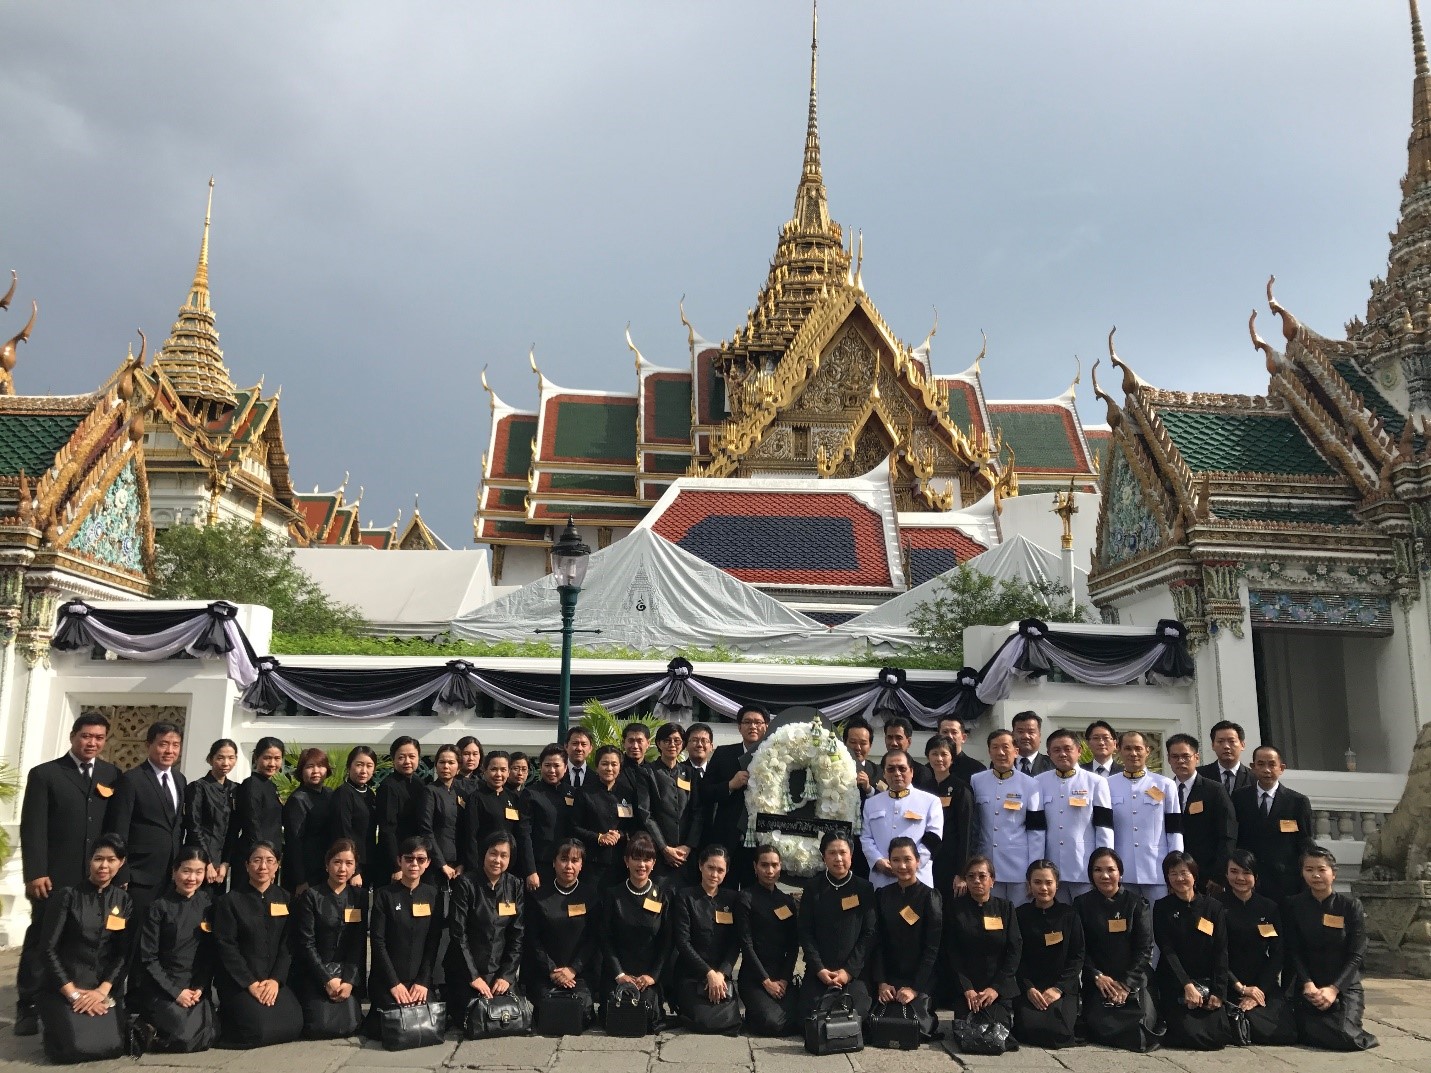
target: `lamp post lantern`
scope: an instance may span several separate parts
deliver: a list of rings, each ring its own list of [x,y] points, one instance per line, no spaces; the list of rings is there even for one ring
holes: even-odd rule
[[[561,656],[559,712],[559,740],[564,743],[569,726],[572,646],[575,610],[592,551],[581,539],[573,518],[569,516],[566,527],[552,546],[551,553],[553,579],[560,598],[562,647]]]

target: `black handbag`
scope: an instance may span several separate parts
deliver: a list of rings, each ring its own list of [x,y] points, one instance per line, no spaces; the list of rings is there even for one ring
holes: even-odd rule
[[[465,1027],[466,1039],[479,1039],[531,1034],[533,1024],[533,1012],[531,1004],[525,997],[515,992],[509,991],[503,994],[494,995],[489,998],[477,997],[473,999],[468,1009]]]
[[[79,1013],[56,991],[42,996],[37,1004],[43,1027],[43,1046],[47,1059],[53,1064],[69,1064],[119,1058],[128,1052],[127,1019],[122,1005],[116,1004],[105,1015],[95,1016]]]
[[[876,1004],[871,1010],[865,1026],[865,1039],[870,1046],[889,1049],[910,1050],[917,1049],[921,1041],[920,1024],[911,1004],[893,1002]]]
[[[338,1002],[331,1001],[325,995],[306,998],[303,1005],[305,1036],[315,1039],[334,1039],[351,1037],[357,1034],[361,1020],[361,1006],[355,995]]]
[[[712,1003],[704,999],[693,1004],[690,1009],[682,1011],[682,1019],[686,1027],[695,1032],[703,1034],[721,1034],[737,1032],[741,1025],[741,1015],[735,987],[731,985],[725,1000],[717,1003]]]
[[[447,1010],[445,1002],[429,1002],[422,1004],[412,1004],[383,1009],[380,1013],[381,1038],[384,1050],[395,1051],[438,1045],[443,1041],[447,1028]]]
[[[639,1038],[648,1034],[655,1019],[657,996],[654,987],[643,991],[628,983],[623,983],[615,986],[603,1008],[605,1030],[608,1035],[627,1038]]]
[[[999,1056],[1012,1049],[1009,1028],[981,1011],[954,1020],[951,1027],[952,1042],[961,1054],[971,1055]]]
[[[206,1050],[212,1047],[216,1039],[217,1029],[214,1004],[210,997],[206,996],[192,1007],[184,1008],[173,1002],[156,1003],[149,1007],[142,1019],[155,1029],[153,1036],[145,1041],[145,1050],[168,1053],[192,1053]]]
[[[555,1037],[580,1034],[594,1021],[594,1002],[590,992],[586,987],[564,988],[551,987],[543,990],[536,1016],[537,1030],[541,1035]]]
[[[805,1048],[807,1052],[820,1056],[861,1051],[865,1045],[859,1019],[855,1012],[852,1000],[837,989],[833,989],[821,998],[805,1023]]]

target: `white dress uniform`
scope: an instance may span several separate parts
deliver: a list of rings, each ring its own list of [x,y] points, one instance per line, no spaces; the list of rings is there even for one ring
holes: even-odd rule
[[[1026,875],[1028,866],[1043,855],[1045,838],[1041,796],[1037,780],[1015,769],[1002,778],[993,769],[975,774],[970,783],[975,802],[975,816],[972,852],[986,856],[993,862],[996,878],[994,895],[1018,905],[1028,901]]]
[[[1036,777],[1045,818],[1046,831],[1044,855],[1058,866],[1060,876],[1058,900],[1070,903],[1073,898],[1093,888],[1087,880],[1087,863],[1094,850],[1113,846],[1111,799],[1108,781],[1094,772],[1076,767],[1065,776],[1054,769]]]
[[[1175,781],[1150,771],[1133,778],[1126,771],[1108,779],[1114,826],[1114,847],[1124,864],[1123,884],[1145,897],[1150,905],[1168,894],[1160,866],[1166,854],[1174,850],[1182,850],[1181,819]]]
[[[886,791],[875,794],[865,800],[863,811],[863,828],[860,838],[861,846],[869,865],[888,857],[888,848],[892,839],[903,836],[912,838],[916,843],[919,859],[918,881],[933,888],[932,851],[922,840],[927,833],[943,838],[943,809],[939,798],[925,791],[912,788],[904,791]],[[868,880],[877,888],[894,883],[894,877],[875,871],[872,866]]]

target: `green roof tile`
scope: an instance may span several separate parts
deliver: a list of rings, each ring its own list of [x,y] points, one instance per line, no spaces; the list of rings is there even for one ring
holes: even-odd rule
[[[655,437],[665,440],[677,440],[689,442],[691,425],[691,406],[692,392],[690,378],[678,380],[657,380],[652,384],[654,412],[653,429]]]
[[[636,403],[634,399],[613,399],[600,402],[566,400],[556,403],[556,427],[552,440],[554,457],[634,463],[636,450]]]
[[[1290,416],[1223,411],[1187,411],[1160,409],[1158,414],[1186,463],[1195,472],[1246,472],[1297,475],[1332,475],[1333,471],[1309,443]]]
[[[961,381],[949,381],[949,401],[948,412],[951,423],[961,431],[967,430],[974,422],[968,391],[971,390]]]
[[[690,463],[692,457],[688,454],[661,454],[649,452],[644,457],[644,470],[649,473],[672,474],[684,474]]]
[[[1075,450],[1065,418],[1068,412],[1061,407],[1051,408],[1049,413],[1028,409],[994,409],[991,405],[990,422],[1003,431],[1004,441],[1011,446],[1015,454],[1015,465],[1018,470],[1082,471],[1084,467]]]
[[[530,467],[532,451],[532,441],[537,432],[538,421],[535,415],[514,415],[507,418],[507,438],[501,473],[517,477],[526,476]]]
[[[1230,520],[1243,520],[1322,525],[1351,526],[1361,524],[1350,507],[1321,505],[1284,505],[1268,503],[1248,504],[1219,503],[1212,506],[1212,514],[1219,519]]]
[[[1332,362],[1333,367],[1347,384],[1360,395],[1368,408],[1379,417],[1386,430],[1393,439],[1399,439],[1403,431],[1406,419],[1352,360],[1344,359]]]
[[[625,496],[634,495],[634,478],[630,475],[595,473],[551,473],[547,479],[545,488],[555,492],[583,492],[591,494]]]
[[[81,414],[0,414],[0,475],[16,476],[22,471],[34,478],[53,465],[56,454],[72,436],[85,415]]]

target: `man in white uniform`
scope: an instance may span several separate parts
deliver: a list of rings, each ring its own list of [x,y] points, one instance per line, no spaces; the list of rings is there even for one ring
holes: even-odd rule
[[[914,772],[909,753],[896,749],[888,752],[884,758],[884,780],[888,789],[871,795],[865,802],[863,812],[863,829],[860,840],[866,858],[870,863],[870,881],[877,889],[895,882],[888,858],[889,844],[896,836],[912,837],[918,847],[919,863],[918,881],[933,888],[932,859],[942,843],[943,827],[943,809],[939,798],[929,792],[911,787]]]
[[[1114,847],[1124,863],[1124,886],[1141,895],[1151,904],[1167,894],[1160,865],[1168,852],[1184,849],[1176,785],[1170,778],[1145,770],[1149,747],[1139,731],[1125,731],[1120,735],[1119,746],[1123,771],[1108,780],[1113,815]]]
[[[1074,897],[1093,889],[1087,878],[1087,863],[1095,849],[1113,846],[1111,800],[1108,780],[1078,766],[1080,749],[1076,733],[1060,728],[1047,738],[1047,751],[1054,768],[1036,777],[1046,823],[1046,841],[1044,855],[1058,866],[1060,877],[1057,898],[1070,903]]]
[[[1014,768],[1017,751],[1011,730],[994,730],[987,737],[991,769],[976,774],[971,781],[975,804],[973,852],[988,857],[994,864],[995,876],[994,895],[1018,905],[1028,901],[1026,875],[1029,864],[1043,856],[1045,839],[1044,818],[1038,784],[1033,777],[1025,775]]]

